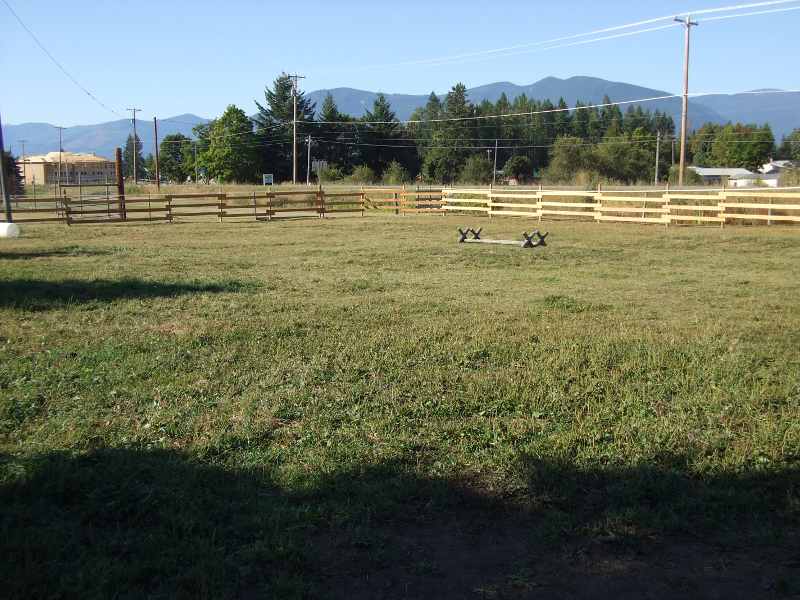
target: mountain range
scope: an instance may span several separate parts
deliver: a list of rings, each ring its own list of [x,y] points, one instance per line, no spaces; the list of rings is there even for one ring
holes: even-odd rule
[[[708,122],[719,123],[736,122],[770,124],[777,141],[800,125],[800,92],[768,94],[708,95],[689,100],[690,127],[696,127]],[[485,100],[496,102],[504,92],[510,100],[522,94],[532,99],[558,101],[561,97],[572,107],[579,100],[585,103],[598,104],[607,96],[615,102],[670,95],[664,91],[591,77],[577,76],[564,79],[548,77],[530,85],[518,85],[508,82],[499,82],[468,89],[470,101],[477,104]],[[63,132],[64,150],[93,153],[112,158],[115,147],[122,146],[131,130],[131,121],[125,119],[103,123],[66,128]],[[46,122],[3,126],[4,144],[18,156],[21,152],[20,140],[25,140],[25,151],[28,155],[44,153],[58,149],[58,131]],[[340,111],[359,117],[372,105],[379,93],[349,88],[335,88],[310,92],[305,95],[320,108],[327,93],[332,95]],[[159,121],[159,138],[175,132],[191,136],[193,127],[209,120],[192,114],[184,114]],[[408,119],[414,110],[427,102],[428,95],[385,94],[400,120]],[[662,111],[672,116],[678,125],[680,119],[681,101],[678,97],[642,103],[643,108]],[[137,132],[143,144],[145,155],[153,150],[153,128],[151,122],[137,120]]]

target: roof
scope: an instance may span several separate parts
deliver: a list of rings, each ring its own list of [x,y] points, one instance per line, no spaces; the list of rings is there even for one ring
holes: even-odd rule
[[[23,161],[27,163],[58,163],[59,159],[63,163],[88,163],[92,162],[101,163],[105,163],[112,162],[107,159],[96,155],[87,153],[61,152],[54,151],[43,155],[26,156]]]
[[[733,176],[729,179],[744,180],[776,180],[781,176],[777,173],[764,174],[758,173],[749,173],[749,174]]]
[[[743,168],[715,168],[693,167],[688,167],[702,177],[733,177],[743,175],[749,175],[753,173]]]

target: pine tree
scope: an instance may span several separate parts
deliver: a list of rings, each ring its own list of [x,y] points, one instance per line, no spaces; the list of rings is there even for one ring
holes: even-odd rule
[[[264,94],[265,100],[264,104],[255,101],[258,110],[253,120],[256,126],[255,134],[261,144],[259,161],[265,172],[272,172],[278,180],[290,179],[292,175],[292,145],[294,104],[292,78],[283,72],[279,77],[274,80],[272,88],[265,88]],[[298,152],[303,136],[315,133],[306,123],[313,121],[316,108],[315,104],[306,98],[304,92],[298,91],[297,97],[298,143]],[[301,179],[305,177],[306,161],[297,160]]]
[[[134,179],[134,153],[136,157],[136,179],[144,178],[146,171],[144,158],[142,154],[143,145],[137,134],[135,141],[132,133],[128,135],[123,153],[123,172],[126,178]]]

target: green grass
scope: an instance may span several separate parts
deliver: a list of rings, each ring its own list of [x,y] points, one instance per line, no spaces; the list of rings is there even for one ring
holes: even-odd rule
[[[711,589],[745,596],[795,594],[800,516],[800,251],[797,228],[664,228],[552,222],[546,249],[456,244],[455,228],[470,223],[468,218],[372,217],[268,223],[25,227],[25,237],[0,243],[0,596],[12,598],[311,597],[561,597],[606,589],[611,597],[636,597],[661,588],[663,597],[701,597]],[[515,237],[531,223],[498,219],[485,223],[484,237]]]

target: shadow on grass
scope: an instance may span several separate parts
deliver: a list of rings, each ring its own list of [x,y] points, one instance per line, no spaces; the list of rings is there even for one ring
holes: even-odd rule
[[[93,249],[77,246],[71,246],[67,247],[47,250],[16,252],[0,252],[0,260],[27,260],[41,258],[66,257],[87,256],[102,256],[114,254],[109,250]]]
[[[233,281],[215,283],[174,283],[127,278],[118,280],[59,280],[55,281],[31,279],[0,280],[0,308],[9,307],[33,310],[44,310],[60,308],[69,305],[132,299],[144,299],[166,297],[174,297],[188,294],[237,292],[253,289],[255,284]]]
[[[514,498],[490,496],[472,484],[415,476],[409,463],[384,463],[309,479],[288,490],[262,471],[213,464],[225,453],[195,458],[175,451],[105,450],[77,456],[59,452],[21,461],[0,455],[0,596],[36,598],[179,597],[192,598],[662,598],[765,598],[797,593],[797,507],[798,473],[721,474],[700,483],[681,472],[672,458],[662,466],[622,470],[580,470],[563,463],[521,459],[531,484]]]

